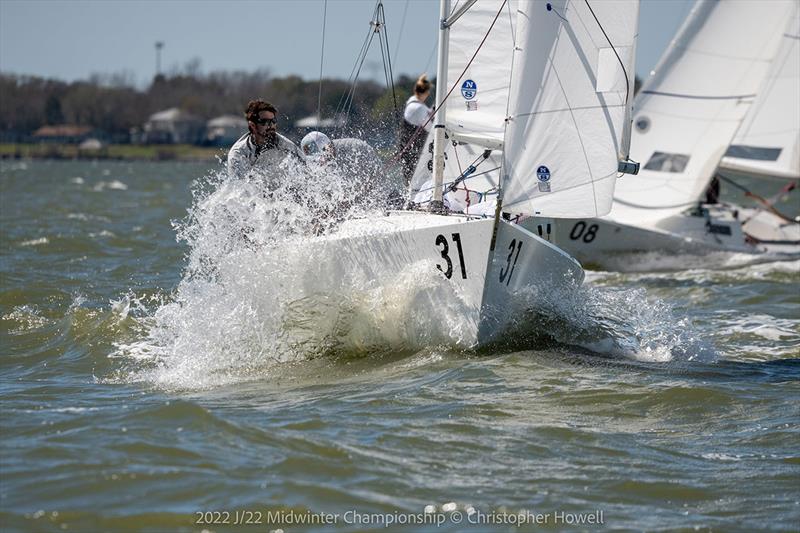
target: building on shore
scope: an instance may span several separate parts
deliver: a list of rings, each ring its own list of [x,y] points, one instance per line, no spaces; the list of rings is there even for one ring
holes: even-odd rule
[[[34,142],[69,144],[77,144],[82,142],[91,137],[94,131],[92,127],[66,124],[59,125],[49,125],[43,126],[36,130],[32,135]]]
[[[143,127],[142,142],[146,144],[198,144],[202,141],[205,130],[205,124],[202,119],[178,108],[172,108],[152,114]]]
[[[242,135],[248,131],[248,126],[247,121],[243,116],[229,115],[223,115],[212,119],[206,123],[206,130],[204,144],[215,146],[230,146],[239,139]]]

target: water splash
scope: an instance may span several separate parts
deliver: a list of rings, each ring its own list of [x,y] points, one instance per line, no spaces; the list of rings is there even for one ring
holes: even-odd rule
[[[712,344],[702,337],[687,318],[675,316],[672,306],[662,300],[648,298],[645,289],[614,289],[588,286],[584,288],[585,297],[583,311],[588,326],[582,334],[590,336],[580,344],[592,350],[642,361],[660,362],[673,361],[691,361],[712,362],[717,359],[717,354]]]
[[[9,334],[17,334],[40,328],[47,324],[47,319],[43,316],[37,305],[25,305],[14,306],[9,313],[0,316],[0,321],[8,323],[3,325],[6,327]]]
[[[691,361],[713,362],[717,360],[717,354],[712,344],[703,339],[687,318],[676,317],[671,305],[662,300],[650,298],[643,288],[629,289],[597,286],[588,281],[584,285],[550,300],[554,304],[549,308],[538,308],[528,313],[522,325],[526,328],[528,336],[538,337],[538,342],[547,341],[580,347],[600,355],[650,362]]]
[[[132,342],[119,343],[116,355],[140,362],[129,377],[169,388],[202,388],[266,377],[277,365],[339,354],[358,356],[387,351],[417,351],[436,345],[458,350],[471,348],[469,342],[477,327],[465,301],[429,261],[412,264],[401,275],[393,277],[327,269],[326,251],[313,236],[327,234],[342,221],[379,211],[384,191],[366,191],[354,177],[336,168],[301,167],[286,161],[274,175],[256,175],[234,180],[217,171],[194,183],[193,202],[187,217],[174,225],[179,239],[190,245],[182,281],[166,301],[158,301],[151,311],[131,294],[112,304],[116,315],[127,318],[134,302],[145,334]],[[605,354],[658,361],[680,357],[691,360],[709,352],[692,334],[686,322],[674,319],[667,304],[649,302],[642,291],[611,291],[592,287],[580,288],[568,296],[551,297],[552,308],[537,307],[535,313],[526,313],[531,301],[541,302],[541,286],[515,296],[512,311],[520,317],[515,327],[524,334],[514,337],[515,349],[527,349],[541,341],[581,346]]]
[[[169,299],[141,320],[148,325],[145,338],[118,346],[117,354],[150,363],[134,376],[162,385],[193,388],[263,376],[275,363],[292,362],[339,352],[363,354],[389,347],[422,346],[432,342],[459,343],[458,319],[462,313],[457,302],[444,312],[445,320],[436,324],[420,318],[434,315],[424,310],[451,288],[431,265],[414,264],[401,276],[380,282],[374,279],[338,278],[322,275],[317,266],[324,263],[313,236],[327,233],[343,220],[364,215],[383,207],[385,189],[365,190],[362,183],[346,175],[341,167],[298,166],[287,160],[275,175],[256,175],[231,181],[224,173],[213,173],[195,183],[193,204],[186,219],[175,224],[178,237],[190,247],[183,279]],[[121,315],[127,315],[131,296],[112,303]]]

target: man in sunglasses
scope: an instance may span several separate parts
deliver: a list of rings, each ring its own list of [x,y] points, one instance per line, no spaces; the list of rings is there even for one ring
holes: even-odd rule
[[[269,171],[270,167],[276,167],[287,157],[293,157],[302,162],[303,158],[297,146],[284,136],[278,134],[276,130],[278,111],[272,104],[262,100],[254,100],[249,102],[245,112],[248,123],[248,133],[244,134],[229,150],[227,164],[229,176],[240,178],[245,177],[253,168]]]

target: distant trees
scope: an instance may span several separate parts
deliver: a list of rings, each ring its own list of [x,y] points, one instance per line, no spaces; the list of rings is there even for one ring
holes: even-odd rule
[[[91,126],[116,142],[126,142],[132,129],[141,127],[153,113],[172,107],[178,107],[206,119],[225,114],[241,115],[248,101],[255,98],[263,98],[275,104],[280,110],[283,128],[290,128],[295,121],[316,113],[321,102],[322,118],[332,118],[335,112],[347,112],[353,130],[391,137],[399,125],[400,114],[416,79],[403,75],[397,79],[394,90],[370,81],[361,81],[354,87],[344,80],[323,79],[321,99],[319,92],[319,81],[305,81],[298,77],[273,78],[268,70],[200,73],[199,62],[195,61],[166,75],[157,75],[146,90],[135,89],[133,73],[124,72],[107,75],[94,74],[88,81],[66,82],[29,76],[0,73],[0,139],[9,142],[23,141],[42,125],[70,124]],[[642,81],[637,77],[635,83],[637,92]]]
[[[94,75],[87,81],[67,82],[30,76],[0,73],[0,132],[5,141],[21,141],[41,126],[64,123],[91,126],[118,142],[127,138],[131,129],[142,126],[151,114],[172,107],[178,107],[206,119],[225,114],[242,114],[249,100],[261,97],[278,106],[287,127],[299,119],[316,113],[320,98],[318,81],[305,81],[298,77],[273,78],[267,70],[251,72],[215,72],[203,75],[196,66],[156,77],[146,90],[135,89],[131,74]],[[371,81],[360,81],[353,92],[347,81],[328,79],[322,82],[321,109],[323,118],[331,117],[335,111],[349,111],[351,122],[377,127],[395,128],[392,105],[387,99],[387,89]]]

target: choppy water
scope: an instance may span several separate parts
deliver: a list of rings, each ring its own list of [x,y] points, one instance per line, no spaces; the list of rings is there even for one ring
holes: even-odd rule
[[[528,334],[495,349],[473,352],[459,345],[457,314],[440,324],[419,313],[422,298],[448,290],[440,278],[417,271],[387,286],[359,287],[326,300],[308,299],[292,285],[292,269],[303,261],[303,241],[289,240],[281,258],[259,256],[247,239],[282,237],[259,231],[275,221],[256,208],[243,220],[234,206],[252,207],[256,192],[224,189],[209,197],[214,180],[192,190],[192,182],[213,170],[200,164],[5,162],[0,163],[0,335],[0,527],[5,531],[158,531],[381,530],[388,520],[391,530],[492,531],[553,529],[798,530],[800,508],[800,263],[794,261],[662,272],[656,257],[652,271],[590,273],[580,298],[564,303],[563,316],[530,318]],[[237,240],[236,226],[252,236]],[[293,223],[314,223],[291,213]]]

